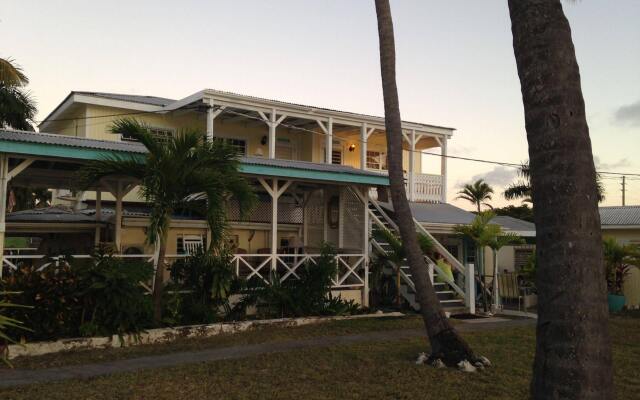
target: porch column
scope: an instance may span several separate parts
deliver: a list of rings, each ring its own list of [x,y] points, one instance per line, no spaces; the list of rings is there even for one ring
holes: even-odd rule
[[[444,136],[442,141],[441,150],[441,176],[442,186],[441,190],[442,196],[441,200],[443,204],[447,202],[447,142],[448,138]]]
[[[102,215],[101,209],[102,205],[101,204],[101,190],[97,188],[96,193],[96,197],[95,216],[96,224],[100,225],[101,219],[101,213]],[[101,227],[96,225],[95,232],[94,240],[94,244],[97,248],[99,246],[101,239]]]
[[[360,152],[360,167],[363,171],[364,170],[366,169],[366,165],[367,143],[367,124],[366,122],[362,124],[360,132],[361,151]]]
[[[410,201],[415,201],[415,193],[414,162],[414,158],[416,139],[415,130],[413,129],[411,130],[410,139],[409,161],[408,176],[408,181],[409,187],[408,196]]]
[[[328,118],[325,140],[325,155],[327,165],[332,163],[333,136],[333,117]]]
[[[340,249],[344,248],[344,203],[345,191],[342,187],[338,192],[339,196],[338,207],[338,215],[339,213],[338,220],[338,248]]]
[[[114,234],[114,241],[117,253],[121,253],[121,246],[122,224],[122,211],[123,189],[123,184],[119,179],[116,184],[116,191],[115,195],[116,201],[114,227],[115,225]]]
[[[207,141],[213,141],[214,135],[214,121],[217,116],[227,107],[223,106],[217,109],[214,109],[214,104],[213,100],[209,100],[208,105],[206,117],[206,135]]]
[[[262,186],[267,192],[270,195],[272,203],[272,216],[271,239],[271,270],[275,272],[277,265],[277,255],[278,243],[277,239],[278,231],[278,199],[288,188],[291,185],[292,181],[287,181],[280,187],[278,179],[273,179],[270,186],[263,178],[259,178],[258,180]]]
[[[262,111],[257,111],[262,120],[267,124],[269,128],[268,143],[268,157],[271,159],[275,159],[276,133],[276,127],[288,116],[285,114],[283,114],[278,117],[276,108],[272,108],[269,117]]]
[[[8,173],[8,156],[3,153],[0,156],[0,279],[2,277],[4,266],[4,247],[6,227],[6,211],[7,195]]]
[[[363,234],[364,276],[364,283],[362,303],[364,307],[369,307],[369,207],[368,209],[369,201],[369,188],[364,186],[363,191],[363,202],[364,206],[363,221]]]

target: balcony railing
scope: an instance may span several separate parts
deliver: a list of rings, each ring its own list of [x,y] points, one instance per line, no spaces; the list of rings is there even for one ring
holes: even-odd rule
[[[407,173],[405,173],[405,187],[409,201],[422,202],[440,202],[443,198],[443,179],[442,175],[426,174],[414,173],[414,186],[413,195],[411,194],[410,185],[410,181]],[[375,199],[377,199],[377,193],[375,189],[370,190],[370,196]],[[380,171],[386,174],[388,171]]]

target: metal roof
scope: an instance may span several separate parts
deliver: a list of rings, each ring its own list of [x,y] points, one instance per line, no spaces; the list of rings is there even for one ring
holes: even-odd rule
[[[123,101],[139,103],[160,106],[166,106],[178,100],[154,96],[133,95],[127,94],[123,94],[100,92],[77,91],[73,91],[72,93],[84,95],[93,96]]]
[[[283,168],[293,168],[311,171],[316,171],[342,173],[353,174],[386,178],[387,176],[377,172],[359,169],[350,166],[330,164],[315,163],[306,161],[291,160],[275,159],[271,159],[259,157],[241,157],[242,164],[253,165],[259,165]]]
[[[613,206],[611,207],[601,207],[599,208],[601,223],[603,227],[615,225],[616,226],[640,226],[640,206]]]
[[[518,232],[520,235],[524,235],[526,233],[531,233],[535,234],[535,224],[533,223],[509,216],[496,216],[490,221],[501,226],[506,230]]]
[[[65,135],[41,133],[27,131],[5,130],[0,128],[0,140],[5,141],[54,145],[79,148],[136,153],[146,153],[146,148],[141,144],[134,142],[111,141],[82,138]]]

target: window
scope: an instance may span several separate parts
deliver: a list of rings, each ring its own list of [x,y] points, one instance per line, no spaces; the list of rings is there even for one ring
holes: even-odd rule
[[[342,153],[341,149],[335,149],[335,147],[332,151],[332,158],[331,162],[332,164],[341,165],[342,163]]]
[[[368,169],[379,170],[387,170],[387,158],[386,153],[381,152],[377,151],[367,151],[367,162],[366,166]]]
[[[221,141],[237,151],[238,156],[246,156],[247,152],[247,145],[246,140],[242,139],[233,138],[217,137],[216,139]]]
[[[167,128],[151,127],[147,127],[151,135],[157,140],[161,142],[167,142],[174,134],[174,130]],[[126,141],[137,141],[136,139],[126,134],[121,134],[121,140]]]

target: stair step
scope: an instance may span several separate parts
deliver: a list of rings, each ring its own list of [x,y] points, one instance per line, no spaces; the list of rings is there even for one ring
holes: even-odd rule
[[[448,300],[440,300],[440,303],[444,303],[448,304],[455,303],[463,303],[463,300],[461,299],[450,299]]]

